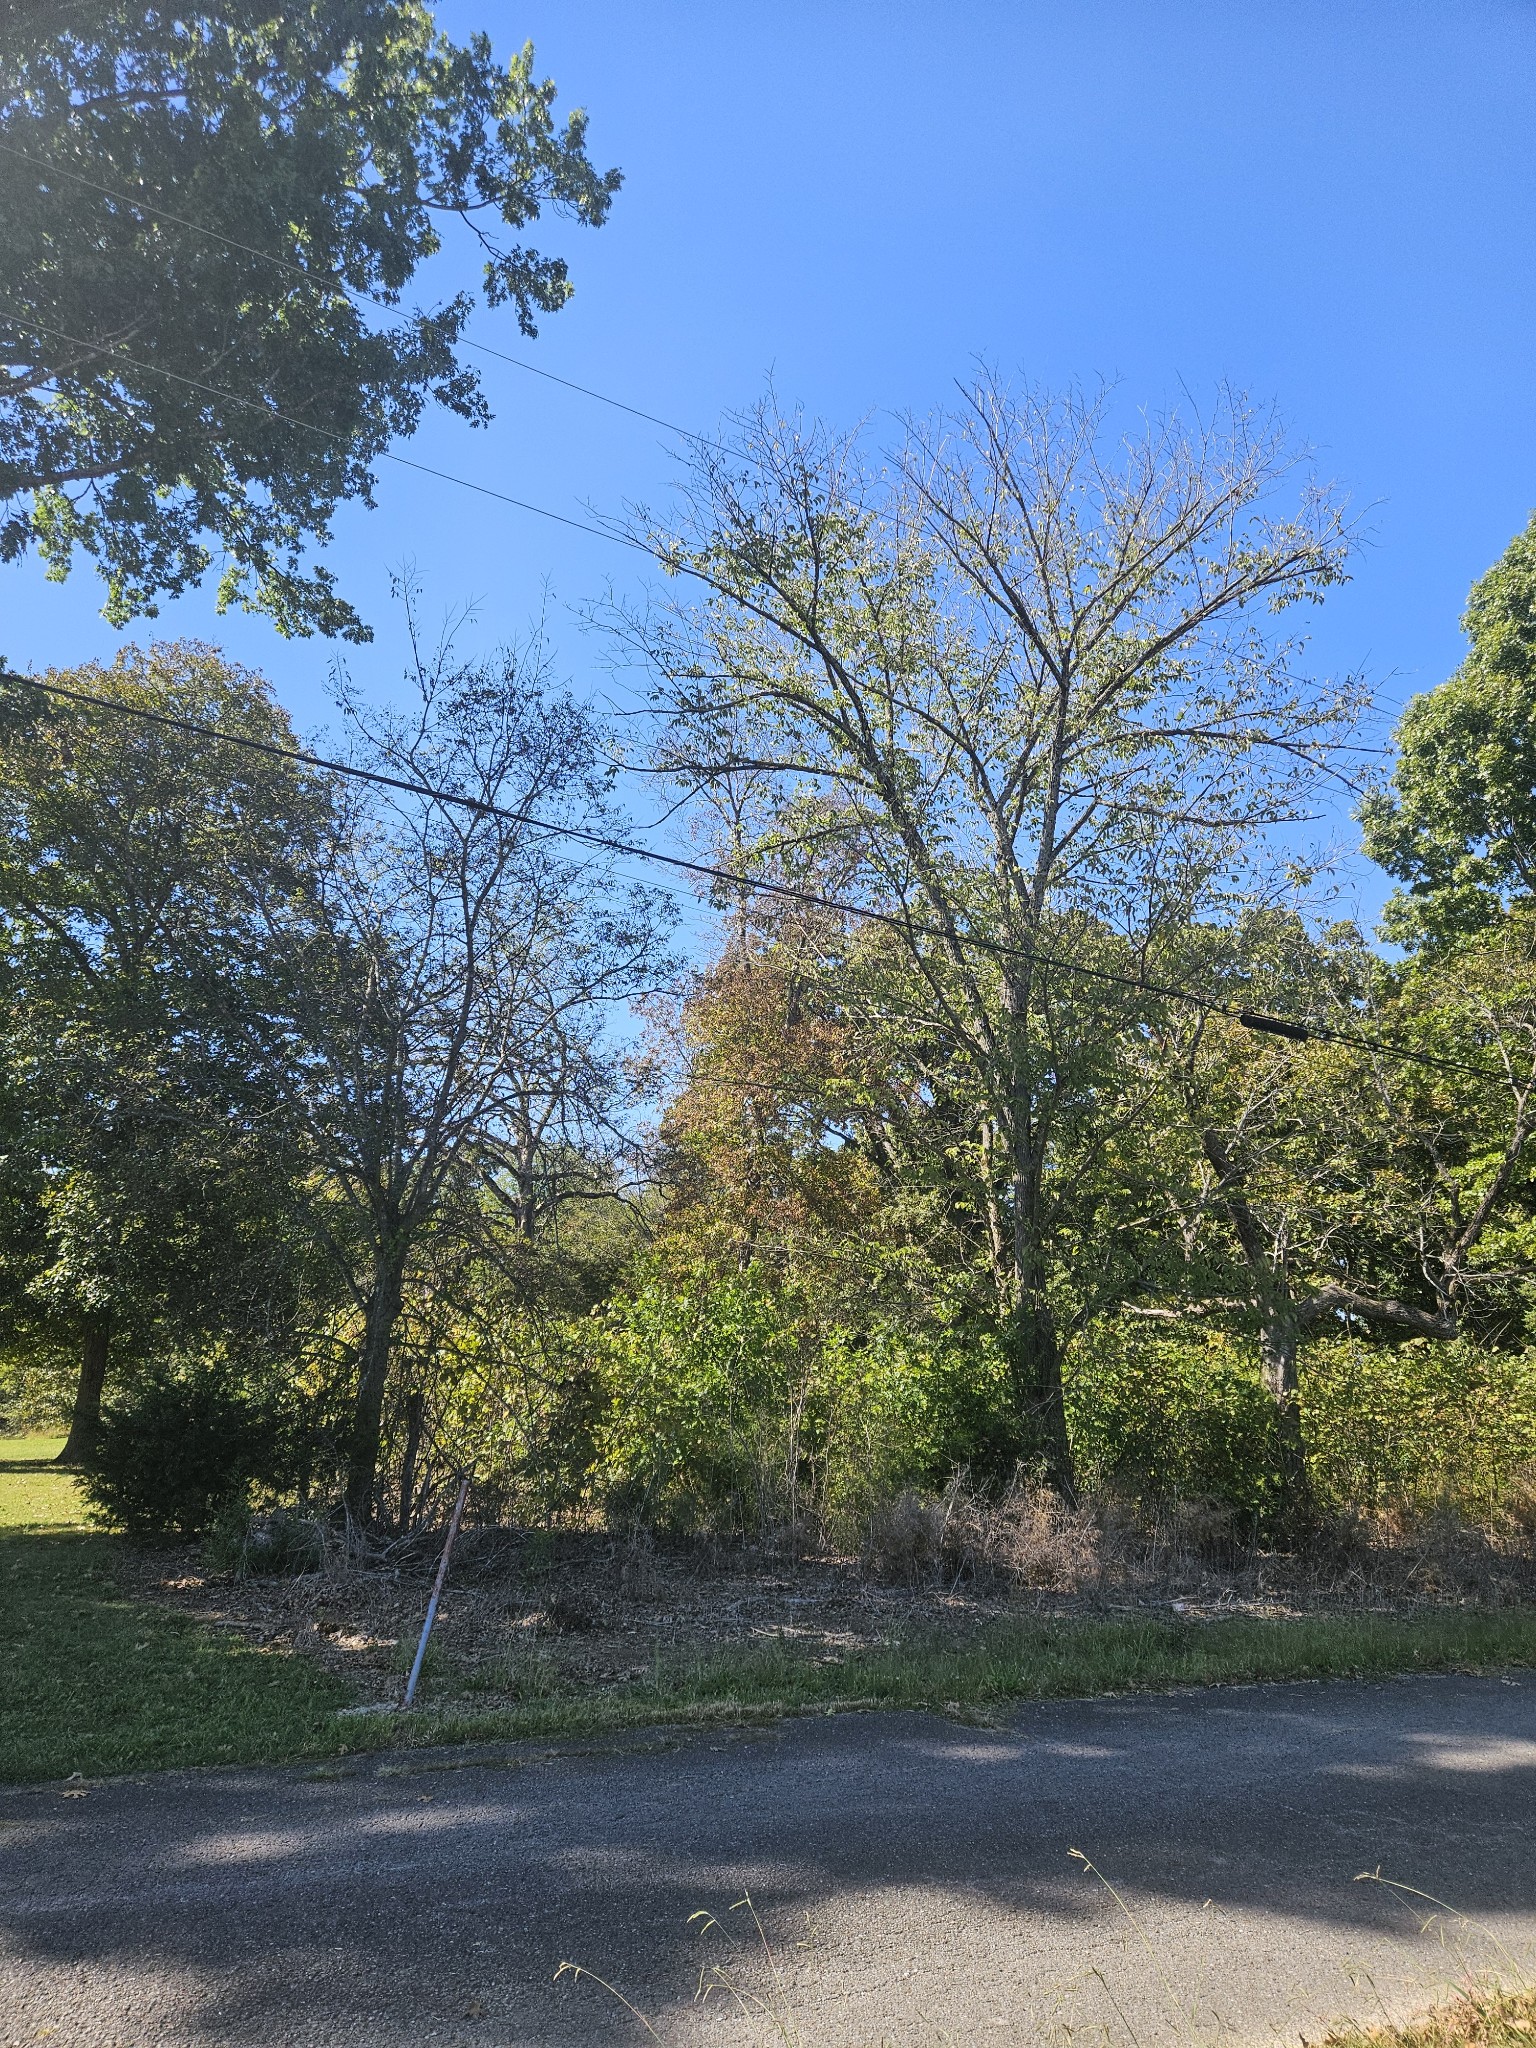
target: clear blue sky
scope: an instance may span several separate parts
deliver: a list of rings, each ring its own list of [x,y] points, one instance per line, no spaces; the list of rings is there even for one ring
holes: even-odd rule
[[[1353,583],[1318,614],[1312,653],[1318,672],[1364,666],[1388,710],[1455,666],[1465,591],[1536,504],[1536,0],[1097,0],[790,3],[453,0],[440,14],[452,33],[484,25],[503,49],[530,37],[565,101],[589,108],[593,156],[626,172],[609,225],[596,235],[553,229],[534,238],[569,249],[578,296],[530,346],[507,315],[481,317],[483,338],[668,417],[705,428],[775,375],[781,393],[841,421],[940,401],[975,354],[1046,381],[1111,376],[1138,402],[1230,379],[1280,407],[1366,514],[1372,539]],[[349,592],[381,627],[378,645],[348,658],[365,687],[387,695],[400,665],[385,598],[389,568],[413,557],[434,610],[475,598],[484,640],[517,635],[548,590],[558,650],[577,686],[607,689],[599,645],[575,623],[580,603],[639,574],[622,551],[384,464],[377,512],[343,514],[331,558]],[[489,434],[431,421],[409,452],[562,511],[664,498],[673,465],[655,430],[528,376],[494,366],[487,381],[498,418]],[[68,662],[115,646],[88,570],[55,587],[31,564],[0,571],[5,649],[14,662]],[[207,592],[166,608],[155,630],[213,638],[268,672],[302,720],[320,717],[331,647],[281,641],[262,620],[216,618]],[[434,283],[451,290],[473,267],[446,256]]]

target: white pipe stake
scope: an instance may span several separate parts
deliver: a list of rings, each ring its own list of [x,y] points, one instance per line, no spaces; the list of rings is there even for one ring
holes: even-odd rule
[[[417,1650],[405,1689],[401,1710],[408,1710],[412,1705],[428,1642],[448,1570],[450,1554],[464,1510],[471,1481],[467,1472],[463,1477],[429,1602]]]

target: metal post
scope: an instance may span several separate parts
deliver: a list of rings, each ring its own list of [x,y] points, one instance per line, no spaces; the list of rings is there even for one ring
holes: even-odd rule
[[[464,1473],[430,1598],[418,1646],[403,1697],[402,1710],[408,1710],[412,1705],[428,1642],[447,1574],[451,1550],[464,1512],[471,1481],[470,1473]]]

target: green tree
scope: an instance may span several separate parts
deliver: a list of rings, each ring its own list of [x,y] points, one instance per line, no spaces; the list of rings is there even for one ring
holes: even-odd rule
[[[260,680],[196,645],[125,650],[111,667],[52,673],[44,680],[107,700],[106,707],[58,700],[15,678],[0,692],[0,944],[10,1001],[2,1045],[15,1131],[6,1175],[26,1213],[18,1271],[28,1299],[79,1346],[68,1459],[88,1458],[113,1357],[197,1332],[278,1345],[303,1265],[293,1254],[289,1185],[302,1168],[295,1121],[249,1061],[230,1020],[233,991],[260,974],[252,942],[270,898],[296,885],[325,810],[325,792],[299,768],[242,746],[197,741],[129,713],[141,710],[202,721],[273,747],[292,745],[289,725]]]
[[[1123,1219],[1139,1253],[1141,1286],[1125,1312],[1172,1327],[1202,1317],[1257,1334],[1261,1375],[1274,1407],[1286,1505],[1300,1508],[1307,1493],[1299,1364],[1306,1343],[1361,1330],[1380,1340],[1516,1339],[1523,1333],[1532,1250],[1529,1145],[1536,1114],[1536,933],[1528,916],[1397,968],[1382,964],[1350,927],[1314,937],[1295,916],[1266,913],[1200,936],[1194,978],[1237,1005],[1307,1014],[1326,1027],[1422,1055],[1431,1065],[1362,1045],[1254,1036],[1231,1018],[1172,1007],[1162,1030],[1145,1040],[1150,1090],[1164,1105],[1142,1125],[1139,1206]]]
[[[1407,887],[1391,899],[1382,924],[1386,937],[1408,946],[1443,943],[1497,925],[1513,898],[1536,896],[1536,521],[1535,516],[1498,562],[1473,588],[1462,625],[1471,643],[1467,658],[1445,684],[1410,701],[1396,731],[1398,757],[1389,788],[1374,793],[1361,808],[1366,852]]]
[[[34,1290],[34,1283],[47,1264],[47,1239],[44,1225],[42,1164],[33,1147],[30,1111],[14,1066],[16,1050],[11,1032],[0,1032],[0,1407],[19,1399],[23,1412],[30,1415],[49,1405],[79,1349],[58,1329]],[[10,950],[0,946],[0,1017],[15,1019],[19,989]]]
[[[248,1016],[253,1048],[305,1122],[326,1193],[328,1227],[360,1324],[349,1456],[348,1506],[359,1523],[373,1519],[385,1400],[396,1336],[413,1277],[430,1256],[449,1269],[454,1240],[478,1235],[493,1204],[519,1234],[532,1235],[564,1199],[609,1191],[590,1160],[611,1143],[628,1084],[605,1044],[607,1019],[658,972],[659,903],[647,890],[615,884],[606,854],[572,854],[561,832],[612,829],[606,806],[613,773],[592,718],[565,693],[551,689],[539,645],[477,663],[416,645],[410,712],[374,716],[344,688],[341,703],[359,763],[398,784],[389,789],[353,784],[339,797],[314,890],[301,902],[276,901]]]
[[[1063,1404],[1061,1315],[1088,1188],[1124,1110],[1119,1086],[1149,1000],[1134,988],[1064,970],[1063,955],[1130,982],[1240,875],[1264,827],[1291,814],[1327,761],[1348,707],[1337,691],[1296,684],[1293,654],[1270,617],[1341,577],[1349,542],[1338,508],[1313,488],[1276,503],[1295,461],[1275,427],[1233,403],[1212,423],[1159,420],[1125,443],[1112,441],[1102,402],[1011,392],[984,378],[957,415],[916,429],[888,467],[868,464],[858,444],[784,423],[766,406],[749,422],[739,450],[699,450],[681,522],[645,538],[714,597],[628,619],[622,629],[660,678],[661,766],[689,791],[710,793],[728,824],[727,851],[744,875],[826,885],[891,921],[902,966],[886,978],[887,1028],[936,1046],[943,1092],[963,1120],[950,1151],[965,1163],[1013,1390],[1014,1455],[1043,1455],[1064,1488],[1073,1483]]]
[[[570,296],[566,263],[517,239],[546,206],[589,227],[602,224],[620,177],[590,164],[581,112],[556,121],[553,85],[535,78],[531,46],[500,67],[484,35],[453,44],[419,0],[236,0],[220,9],[43,1],[6,18],[0,115],[0,561],[38,545],[54,577],[65,576],[77,548],[96,558],[108,589],[106,616],[122,624],[221,565],[219,599],[269,613],[282,631],[368,637],[364,624],[308,553],[344,500],[371,502],[375,463],[394,438],[412,434],[429,399],[478,424],[489,416],[477,382],[458,351],[475,299],[462,291],[428,311],[406,311],[401,297],[453,222],[483,254],[486,301],[513,306],[525,334]]]

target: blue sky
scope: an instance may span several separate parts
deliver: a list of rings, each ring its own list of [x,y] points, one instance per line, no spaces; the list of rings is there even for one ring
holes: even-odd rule
[[[608,226],[595,235],[553,227],[533,238],[569,250],[578,296],[527,345],[509,315],[481,316],[482,338],[671,419],[706,428],[774,376],[781,393],[842,422],[938,403],[977,354],[1046,382],[1109,376],[1137,403],[1230,380],[1278,405],[1363,513],[1371,539],[1354,581],[1316,616],[1311,660],[1319,673],[1364,667],[1387,711],[1455,666],[1465,591],[1536,506],[1536,0],[1269,0],[1055,0],[1055,4],[741,4],[455,1],[440,16],[454,34],[484,25],[503,49],[530,38],[565,100],[590,109],[592,154],[627,176]],[[433,612],[474,599],[483,641],[516,637],[545,602],[562,667],[581,689],[611,690],[600,643],[577,622],[581,604],[641,573],[619,549],[384,464],[376,513],[344,512],[330,559],[380,637],[348,661],[365,690],[388,695],[400,667],[388,572],[412,559]],[[664,500],[675,465],[657,430],[515,370],[491,365],[486,381],[498,418],[488,434],[432,420],[407,452],[560,511]],[[67,663],[116,646],[89,570],[56,587],[31,563],[0,571],[6,653],[16,663]],[[263,620],[217,617],[204,591],[135,630],[212,638],[266,671],[303,722],[321,718],[331,646],[281,641]],[[431,283],[446,294],[473,270],[449,253]],[[1366,910],[1382,890],[1357,874]]]

